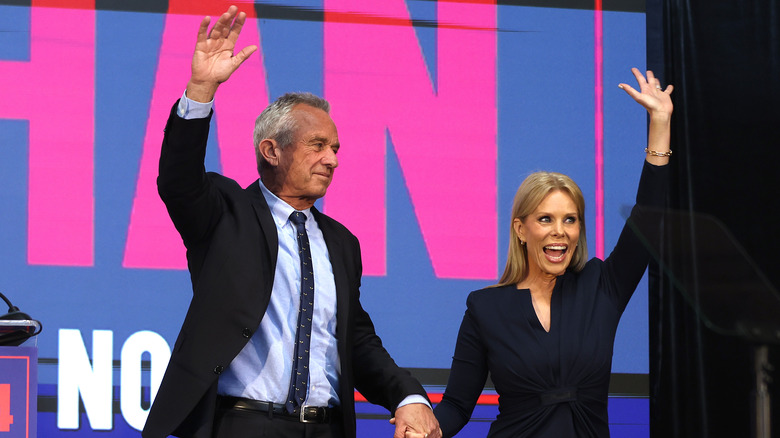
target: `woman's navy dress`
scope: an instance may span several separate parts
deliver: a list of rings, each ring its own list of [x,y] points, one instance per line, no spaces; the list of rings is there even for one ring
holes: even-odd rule
[[[536,316],[529,291],[512,285],[488,288],[472,292],[467,299],[467,308],[459,331],[448,384],[442,401],[434,410],[446,437],[453,436],[468,422],[489,372],[499,397],[499,414],[491,426],[488,437],[555,437],[609,437],[607,403],[614,340],[619,319],[644,272],[651,256],[628,224],[639,226],[643,235],[658,236],[658,212],[665,200],[668,166],[655,166],[645,162],[638,190],[636,203],[613,251],[605,260],[591,259],[580,273],[569,271],[558,277],[552,294],[550,331],[546,333]]]

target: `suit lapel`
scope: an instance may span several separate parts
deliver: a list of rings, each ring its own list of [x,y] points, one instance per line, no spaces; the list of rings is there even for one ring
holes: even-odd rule
[[[261,225],[261,229],[265,236],[268,252],[269,250],[271,265],[271,273],[275,272],[278,250],[278,237],[274,221],[267,203],[259,186],[259,180],[257,180],[245,189],[249,196],[255,211],[257,218]]]
[[[326,244],[333,273],[337,297],[337,324],[336,335],[337,339],[344,340],[343,331],[347,325],[347,315],[349,315],[350,290],[349,281],[345,264],[348,257],[345,253],[342,240],[332,220],[318,211],[314,206],[311,210],[322,232]],[[345,352],[339,351],[343,358]]]

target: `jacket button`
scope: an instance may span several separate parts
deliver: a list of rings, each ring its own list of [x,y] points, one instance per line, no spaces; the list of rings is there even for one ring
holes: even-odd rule
[[[213,372],[218,375],[222,373],[224,369],[224,367],[220,365],[219,365],[214,368]]]
[[[243,337],[247,338],[251,338],[252,334],[252,331],[248,328],[244,328],[242,332]]]

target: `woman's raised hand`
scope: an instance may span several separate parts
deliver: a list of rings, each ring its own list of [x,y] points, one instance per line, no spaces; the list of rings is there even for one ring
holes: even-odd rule
[[[619,87],[625,91],[637,102],[647,109],[651,116],[658,115],[663,115],[670,116],[673,110],[673,105],[670,96],[673,90],[673,85],[668,85],[664,90],[659,81],[649,69],[647,72],[647,77],[643,76],[637,68],[630,69],[636,78],[639,90],[638,91],[629,85],[624,83],[619,84]]]

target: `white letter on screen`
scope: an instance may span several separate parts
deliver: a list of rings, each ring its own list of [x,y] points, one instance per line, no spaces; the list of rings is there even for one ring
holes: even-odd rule
[[[165,339],[154,331],[139,331],[130,336],[123,345],[121,353],[121,369],[120,380],[121,392],[120,403],[122,415],[128,424],[137,430],[142,430],[148,415],[148,411],[141,406],[142,385],[142,357],[145,352],[149,352],[151,359],[151,368],[150,372],[151,380],[151,401],[153,402],[167,366],[171,353],[169,346]]]
[[[58,404],[58,429],[79,429],[79,394],[80,394],[92,430],[111,430],[113,425],[112,410],[112,367],[113,331],[95,329],[92,333],[92,366],[91,364],[79,329],[59,329]]]

